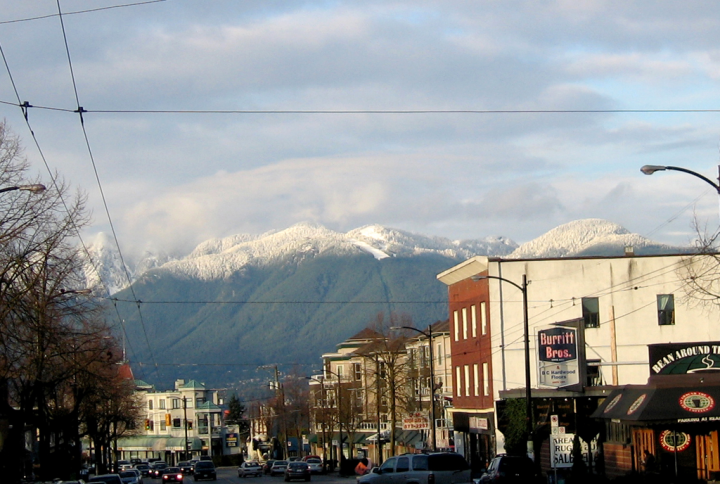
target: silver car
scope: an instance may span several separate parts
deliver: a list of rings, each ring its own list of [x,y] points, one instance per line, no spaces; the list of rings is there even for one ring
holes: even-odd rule
[[[263,473],[263,470],[259,463],[254,461],[248,461],[242,463],[238,468],[238,477],[244,478],[250,476],[254,476],[261,477]]]

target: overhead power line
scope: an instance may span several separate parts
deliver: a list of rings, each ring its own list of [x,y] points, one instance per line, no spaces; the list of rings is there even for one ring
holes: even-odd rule
[[[146,1],[126,4],[114,5],[76,11],[66,12],[62,14],[64,16],[89,13],[106,10],[129,7],[142,5],[163,2],[168,0],[148,0]],[[60,17],[59,13],[45,15],[26,18],[3,21],[0,21],[0,25],[38,20],[56,17]]]

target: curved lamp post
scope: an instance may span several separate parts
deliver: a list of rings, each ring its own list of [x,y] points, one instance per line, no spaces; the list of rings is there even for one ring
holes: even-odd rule
[[[326,427],[326,417],[323,411],[322,429],[323,433],[323,470],[327,462],[327,453],[326,446],[327,442]],[[306,379],[317,382],[321,385],[321,398],[324,406],[326,403],[325,389],[325,385],[324,378],[321,380],[314,377],[306,377]]]
[[[531,387],[530,364],[529,337],[529,327],[528,308],[527,285],[528,287],[527,275],[523,273],[521,285],[502,277],[486,275],[482,276],[474,276],[470,279],[474,281],[489,279],[495,279],[510,284],[518,289],[522,292],[523,302],[523,321],[524,343],[525,388],[526,408],[526,431],[528,435],[527,448],[527,452],[534,457],[534,445],[532,435],[533,431],[532,420]]]
[[[671,166],[649,165],[644,165],[641,169],[642,172],[647,175],[651,175],[658,171],[663,171],[667,170],[678,171],[686,173],[694,176],[701,179],[712,186],[720,196],[720,175],[718,179],[718,183],[714,182],[708,178],[698,173],[691,170],[680,167]],[[720,174],[720,164],[718,167]]]
[[[15,186],[0,188],[0,193],[19,190],[24,191],[29,191],[35,193],[41,192],[46,190],[45,186],[41,184],[32,184],[30,185],[25,185]]]
[[[647,175],[651,175],[658,171],[663,171],[667,170],[678,171],[686,173],[696,177],[702,180],[710,185],[715,189],[716,193],[720,196],[720,165],[718,165],[719,176],[717,183],[708,178],[703,175],[691,170],[680,167],[671,166],[651,165],[644,165],[641,169],[642,172]]]
[[[432,451],[436,451],[436,418],[435,403],[434,362],[432,332],[431,326],[428,327],[428,331],[426,332],[410,326],[394,326],[389,329],[396,330],[403,329],[412,330],[421,334],[427,337],[429,341],[429,356],[430,362],[429,366],[431,391],[431,437]]]

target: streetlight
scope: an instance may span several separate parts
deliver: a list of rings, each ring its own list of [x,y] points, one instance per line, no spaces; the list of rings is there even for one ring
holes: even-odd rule
[[[432,331],[432,327],[428,325],[428,331],[426,332],[410,326],[394,326],[389,328],[393,330],[405,329],[412,330],[421,334],[427,337],[429,341],[429,364],[431,393],[431,433],[432,451],[436,451],[436,419],[435,400],[434,363]]]
[[[474,281],[489,279],[494,279],[508,283],[520,290],[523,297],[523,320],[524,342],[525,389],[526,401],[526,431],[528,435],[527,448],[527,452],[534,457],[534,445],[532,437],[532,433],[533,429],[532,424],[531,384],[530,367],[529,334],[528,305],[527,289],[528,283],[526,274],[523,274],[521,285],[502,277],[486,275],[482,276],[473,276],[470,278]]]
[[[342,377],[338,374],[324,367],[324,373],[328,373],[338,378],[337,393],[338,419],[339,435],[339,449],[338,464],[340,467],[340,472],[342,475],[342,461],[344,456],[343,451],[343,442],[342,419],[342,410],[341,383]],[[323,379],[325,378],[323,374]]]
[[[671,166],[649,165],[644,165],[641,169],[642,172],[647,175],[651,175],[658,171],[663,171],[668,170],[684,172],[694,176],[701,179],[712,186],[720,196],[720,175],[718,179],[719,184],[714,182],[708,178],[698,173],[691,170],[679,167]],[[720,174],[720,164],[718,168]]]
[[[29,192],[36,193],[41,192],[46,190],[45,186],[41,184],[32,184],[30,185],[23,185],[0,188],[0,193],[18,190],[27,191],[31,191]]]

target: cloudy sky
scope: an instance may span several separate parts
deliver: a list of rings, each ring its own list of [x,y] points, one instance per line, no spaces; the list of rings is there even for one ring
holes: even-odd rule
[[[282,229],[300,221],[313,221],[340,232],[374,223],[425,234],[460,239],[502,235],[524,243],[567,221],[600,217],[661,242],[685,244],[693,239],[693,218],[715,231],[719,221],[717,192],[709,185],[684,173],[665,172],[646,177],[638,170],[645,164],[682,166],[717,180],[720,151],[720,101],[720,3],[703,1],[606,2],[602,1],[364,0],[360,1],[168,0],[99,10],[140,0],[37,0],[6,3],[0,13],[0,42],[7,66],[0,67],[0,114],[24,143],[26,156],[38,170],[46,170],[17,101],[30,102],[29,122],[50,168],[87,193],[94,222],[85,238],[110,227],[101,196],[102,190],[123,251],[130,254],[145,248],[184,252],[207,238]],[[88,111],[83,117],[92,158],[76,111],[78,105]]]

